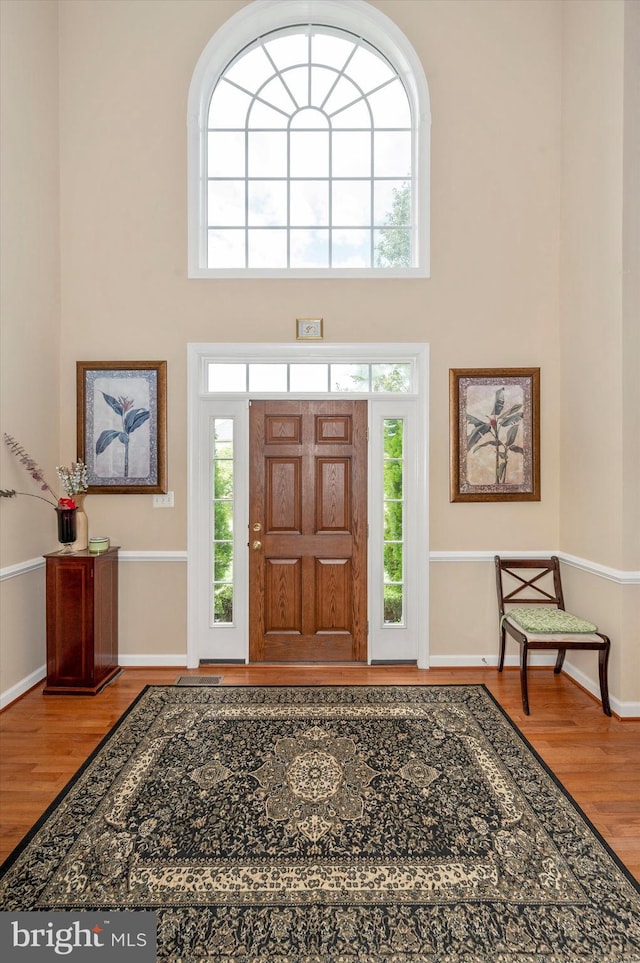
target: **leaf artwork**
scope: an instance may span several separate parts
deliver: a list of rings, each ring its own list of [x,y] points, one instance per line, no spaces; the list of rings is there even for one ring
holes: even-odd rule
[[[494,468],[495,472],[495,484],[506,484],[510,455],[524,455],[524,450],[518,442],[524,412],[522,403],[511,404],[505,410],[505,387],[496,389],[491,414],[479,417],[467,411],[466,418],[470,431],[467,438],[467,449],[468,457],[475,455],[483,448],[493,448],[495,452]]]
[[[127,478],[129,474],[129,447],[131,434],[149,419],[150,413],[148,409],[140,408],[135,408],[133,400],[125,396],[114,397],[102,391],[101,392],[105,401],[114,412],[122,418],[122,426],[121,430],[108,429],[101,432],[96,442],[96,455],[102,454],[117,438],[124,446],[124,477]]]

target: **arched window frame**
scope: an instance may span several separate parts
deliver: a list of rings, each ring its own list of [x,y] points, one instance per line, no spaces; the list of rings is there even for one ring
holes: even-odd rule
[[[239,11],[217,30],[201,54],[193,73],[188,100],[188,275],[192,278],[267,277],[393,277],[398,278],[429,277],[430,163],[430,111],[428,86],[420,60],[410,42],[393,21],[365,0],[256,0]],[[403,82],[409,98],[413,121],[412,174],[413,178],[412,207],[414,266],[407,268],[291,268],[287,269],[211,268],[207,266],[206,192],[207,188],[206,149],[209,102],[219,78],[231,60],[248,44],[264,33],[302,23],[318,23],[355,33],[377,48],[393,65]]]

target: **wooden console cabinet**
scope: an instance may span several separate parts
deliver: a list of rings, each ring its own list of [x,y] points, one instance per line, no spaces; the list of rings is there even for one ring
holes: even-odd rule
[[[46,598],[47,676],[44,694],[96,695],[120,670],[118,664],[118,547],[113,546],[103,554],[91,554],[86,550],[69,554],[53,553],[46,555]]]

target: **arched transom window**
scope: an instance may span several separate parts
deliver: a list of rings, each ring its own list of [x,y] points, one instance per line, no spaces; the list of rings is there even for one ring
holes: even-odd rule
[[[199,215],[192,250],[198,262],[191,275],[201,276],[250,272],[261,274],[412,274],[424,264],[424,230],[419,230],[421,217],[428,217],[421,200],[417,163],[419,143],[418,105],[408,84],[386,52],[354,32],[331,23],[294,23],[259,34],[226,61],[221,70],[208,72],[208,89],[201,90],[198,190],[190,193]]]

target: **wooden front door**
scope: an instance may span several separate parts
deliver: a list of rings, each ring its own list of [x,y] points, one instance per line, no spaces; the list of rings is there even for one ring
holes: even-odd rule
[[[249,653],[251,662],[366,662],[367,653],[367,403],[363,401],[255,401],[250,403],[249,626]]]

